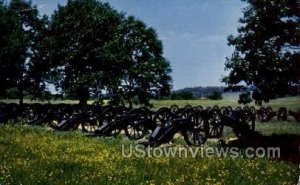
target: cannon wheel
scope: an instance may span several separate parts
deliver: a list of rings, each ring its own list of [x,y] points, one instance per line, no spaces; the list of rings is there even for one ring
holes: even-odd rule
[[[215,105],[214,105],[212,109],[218,111],[219,111],[219,106]]]
[[[122,130],[121,128],[117,128],[113,130],[108,134],[107,135],[107,136],[112,137],[114,137],[120,134]],[[117,120],[118,119],[113,119],[109,121],[105,120],[104,119],[104,123],[107,122],[109,123],[107,124],[114,124]]]
[[[234,109],[230,106],[225,107],[227,108],[227,111],[232,112],[233,110]]]
[[[188,106],[187,104],[184,108],[185,110],[189,109],[193,109],[193,107],[192,106],[188,104]]]
[[[255,117],[256,115],[256,110],[254,106],[252,106],[250,107],[250,111]]]
[[[245,109],[243,114],[244,116],[243,118],[245,122],[249,127],[250,130],[253,131],[255,130],[255,114],[253,114],[250,110],[250,108],[247,112]]]
[[[86,122],[85,122],[81,124],[82,128],[82,131],[90,133],[93,133],[99,129],[102,125],[104,121],[102,120],[104,117],[103,107],[101,106],[96,102],[95,104],[95,101],[91,108],[90,109],[88,113]]]
[[[243,107],[243,111],[248,112],[250,111],[250,108],[248,106],[244,106],[246,107]]]
[[[237,111],[242,111],[242,108],[239,106],[234,109]]]
[[[37,110],[37,106],[35,103],[34,105],[28,106],[25,108],[25,113],[24,111],[26,123],[27,121],[28,123],[39,118],[39,115]]]
[[[267,113],[271,113],[273,110],[269,105],[266,109]]]
[[[65,111],[64,108],[60,107],[59,108],[51,113],[52,117],[49,121],[48,119],[48,124],[51,128],[56,129],[60,129],[59,124],[63,121],[68,119],[71,115],[71,113]]]
[[[175,104],[174,104],[170,106],[170,111],[174,114],[178,112],[179,110],[179,106]]]
[[[200,104],[199,106],[193,107],[194,111],[198,112],[202,112],[203,110],[203,108]]]
[[[220,109],[220,113],[223,114],[228,114],[228,111],[226,107],[222,106]]]
[[[137,140],[141,139],[147,134],[147,130],[143,124],[139,124],[137,120],[137,123],[134,122],[130,124],[128,124],[125,130],[125,133],[127,137],[131,140]]]
[[[267,110],[263,107],[261,107],[258,111],[258,118],[260,122],[266,122],[267,112]]]
[[[287,110],[285,107],[281,107],[278,109],[277,116],[278,121],[286,121],[287,119],[287,113],[288,115]]]
[[[109,118],[109,120],[106,120],[110,123],[108,124],[114,124],[117,120],[118,122],[118,118],[123,115],[129,112],[130,110],[130,109],[123,106],[119,106],[121,107],[113,107],[111,108],[109,114],[108,112]],[[121,128],[117,128],[113,130],[109,135],[109,136],[113,136],[114,137],[121,133],[122,129]]]
[[[94,123],[94,121],[88,121],[81,124],[82,128],[82,130],[83,132],[92,133],[96,131],[99,127],[98,125],[99,125],[98,121],[96,119]]]
[[[209,133],[209,137],[212,138],[218,138],[222,135],[224,127],[225,126],[221,123],[220,118],[220,112],[217,110],[213,110],[212,116],[210,120],[209,121],[209,128],[210,126]]]
[[[135,109],[129,114],[132,114],[132,119],[131,119],[129,124],[127,125],[125,129],[125,133],[128,138],[132,140],[138,140],[142,138],[148,133],[148,129],[146,128],[145,123],[146,121],[151,120],[151,115],[150,111],[146,108],[144,107],[140,107],[142,108]]]
[[[193,109],[185,109],[181,114],[180,116],[183,118],[188,118],[196,111]]]
[[[84,132],[92,133],[96,131],[99,127],[100,129],[101,124],[100,120],[97,118],[98,117],[92,114],[90,114],[88,120],[87,120],[81,124],[82,130]]]
[[[204,121],[201,116],[200,117],[198,112],[195,112],[188,118],[191,119],[191,125],[189,129],[187,129],[183,134],[185,142],[186,140],[187,145],[194,146],[202,146],[206,141],[208,137],[209,128],[206,126]]]
[[[156,124],[159,125],[168,125],[172,124],[172,119],[173,121],[174,116],[170,110],[169,108],[163,107],[164,108],[160,108],[156,113],[153,119]]]

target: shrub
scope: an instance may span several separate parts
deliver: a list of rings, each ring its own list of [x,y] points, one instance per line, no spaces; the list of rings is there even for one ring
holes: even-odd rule
[[[208,99],[213,100],[221,100],[222,98],[222,93],[217,91],[214,91],[213,93],[207,96]]]

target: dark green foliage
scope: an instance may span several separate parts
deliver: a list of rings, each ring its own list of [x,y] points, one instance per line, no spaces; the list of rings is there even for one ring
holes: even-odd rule
[[[88,99],[90,91],[96,92],[103,88],[106,82],[115,80],[120,74],[120,62],[117,50],[118,32],[122,17],[107,4],[103,4],[92,0],[86,1],[68,1],[67,6],[59,6],[58,10],[54,12],[52,17],[47,35],[44,40],[43,44],[49,45],[48,49],[45,47],[41,49],[47,49],[49,53],[48,58],[50,65],[48,69],[48,79],[49,83],[54,83],[57,89],[61,89],[63,94],[67,94],[72,98],[80,99],[84,105]]]
[[[80,103],[85,104],[91,93],[95,97],[103,97],[104,92],[112,104],[118,104],[128,102],[131,106],[133,98],[138,98],[139,102],[147,105],[150,98],[156,95],[161,95],[168,94],[170,87],[169,83],[171,79],[169,75],[170,71],[169,63],[162,56],[162,44],[157,38],[155,31],[151,28],[147,28],[144,23],[131,17],[126,17],[113,9],[108,4],[104,4],[95,0],[76,0],[68,2],[66,6],[60,7],[53,14],[47,36],[43,42],[50,46],[46,48],[49,52],[48,59],[50,62],[50,66],[48,70],[48,81],[55,84],[56,88],[61,89],[62,93],[74,98],[80,99]]]
[[[214,91],[212,94],[207,96],[208,99],[213,100],[221,100],[222,98],[222,93],[217,91]]]
[[[225,88],[221,86],[210,86],[204,87],[198,86],[200,87],[190,87],[181,89],[176,91],[177,92],[191,92],[193,95],[195,99],[200,99],[198,98],[206,97],[206,96],[211,94],[215,91],[222,92],[226,89]]]
[[[192,92],[184,91],[180,91],[178,92],[172,92],[170,96],[170,99],[173,100],[194,100],[195,98]]]
[[[163,47],[161,41],[158,40],[156,32],[152,28],[148,28],[142,21],[138,20],[131,16],[124,19],[121,26],[120,51],[122,55],[121,58],[122,63],[120,75],[121,75],[117,82],[119,84],[108,84],[108,90],[115,96],[113,97],[118,99],[115,101],[127,102],[132,107],[133,100],[136,99],[142,104],[149,105],[150,98],[154,98],[160,96],[165,96],[169,94],[171,77],[168,75],[171,71],[169,63],[162,55],[163,51]]]
[[[241,82],[247,85],[254,84],[259,90],[264,100],[267,101],[272,98],[289,94],[289,89],[293,86],[299,86],[300,74],[300,13],[299,8],[300,4],[298,0],[247,0],[248,6],[244,10],[244,16],[239,20],[240,24],[238,30],[239,34],[236,36],[230,35],[228,38],[228,45],[236,47],[231,57],[227,58],[225,66],[230,72],[228,76],[223,79],[230,87],[237,85]]]
[[[0,97],[8,97],[8,93],[16,95],[22,104],[24,96],[29,95],[33,98],[52,98],[48,88],[49,84],[53,84],[58,92],[68,98],[79,99],[81,104],[86,104],[89,97],[110,99],[112,104],[122,104],[127,103],[131,106],[135,99],[141,104],[149,105],[150,98],[164,96],[169,94],[171,78],[169,74],[171,71],[169,63],[162,55],[163,51],[162,43],[157,38],[156,32],[152,28],[148,28],[143,22],[118,12],[105,3],[94,0],[69,0],[66,6],[59,6],[50,19],[45,16],[40,17],[36,8],[29,2],[21,0],[12,0],[7,6],[0,1],[0,85]]]
[[[35,6],[32,7],[30,2],[19,0],[13,0],[7,5],[0,3],[0,67],[0,82],[1,86],[0,95],[4,96],[8,93],[7,90],[14,87],[22,104],[25,91],[30,91],[30,86],[38,88],[39,84],[32,78],[31,74],[35,74],[31,70],[32,59],[36,53],[35,47],[39,34],[38,32],[43,28],[43,21],[38,16],[38,12]]]
[[[238,103],[241,104],[247,104],[252,102],[251,94],[248,90],[247,92],[244,92],[240,93]]]

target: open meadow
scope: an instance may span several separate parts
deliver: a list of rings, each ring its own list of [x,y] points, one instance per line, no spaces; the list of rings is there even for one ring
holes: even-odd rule
[[[147,157],[135,156],[127,157],[123,155],[121,145],[125,148],[138,143],[129,140],[122,134],[113,138],[89,138],[80,131],[67,132],[55,130],[45,127],[20,125],[17,123],[0,126],[0,184],[41,184],[45,185],[64,184],[209,184],[213,185],[220,184],[250,184],[291,185],[297,183],[300,171],[297,164],[269,159],[263,158],[254,158],[246,159],[242,156],[235,158],[228,157],[186,156],[145,156]],[[300,135],[300,124],[289,117],[290,121],[283,122],[279,122],[275,119],[267,123],[257,123],[256,130],[264,135],[281,134],[293,134]],[[176,104],[183,106],[187,104],[208,106],[219,105],[219,106],[226,105],[239,106],[230,99],[225,99],[220,101],[201,100],[187,101],[152,101],[154,108]],[[288,98],[271,101],[269,105],[275,109],[282,106],[295,110],[299,109],[299,99],[297,98]],[[184,147],[184,143],[182,138],[178,137],[172,141],[171,145],[164,145],[159,148],[175,148],[179,146]],[[225,129],[223,138],[226,140],[235,137]],[[217,141],[208,141],[202,149],[216,145]]]
[[[66,184],[209,184],[213,185],[220,184],[251,184],[263,185],[267,184],[274,185],[291,185],[296,183],[298,178],[299,172],[298,166],[294,164],[263,159],[224,158],[176,157],[157,157],[159,158],[149,157],[144,158],[138,157],[125,158],[121,154],[121,142],[127,146],[131,143],[121,137],[113,138],[88,138],[77,132],[58,132],[38,127],[35,128],[22,126],[0,126],[0,184],[39,184],[43,185]]]
[[[179,107],[183,107],[187,105],[197,106],[200,105],[204,107],[218,105],[219,107],[224,106],[230,106],[234,107],[241,106],[243,107],[243,105],[237,103],[238,98],[238,94],[234,93],[223,93],[223,99],[221,100],[209,100],[205,99],[193,100],[152,100],[149,102],[153,105],[153,109],[157,109],[163,107],[169,107],[174,104],[178,105]],[[266,107],[270,105],[273,109],[277,109],[281,107],[285,107],[288,109],[298,111],[296,110],[300,110],[300,96],[297,96],[293,97],[279,98],[274,100],[270,100],[270,102],[262,105]],[[40,103],[44,104],[48,103],[57,104],[63,103],[70,104],[77,104],[80,102],[77,100],[62,100],[40,101],[36,100],[38,101],[26,99],[25,98],[24,103]],[[16,99],[0,99],[0,102],[7,103],[17,103],[20,101]],[[259,106],[256,106],[253,101],[252,103],[251,103],[246,106],[254,106],[259,109]],[[90,100],[87,104],[91,104],[95,101]],[[105,105],[108,101],[104,101]]]
[[[175,185],[300,185],[300,80],[299,76],[300,38],[300,0],[255,0],[191,1],[173,0],[166,1],[136,0],[0,0],[0,185]]]

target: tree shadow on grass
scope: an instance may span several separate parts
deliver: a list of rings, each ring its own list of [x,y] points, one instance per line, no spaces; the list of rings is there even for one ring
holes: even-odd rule
[[[231,141],[225,146],[230,147],[235,147],[244,148],[251,147],[255,149],[262,148],[264,148],[266,152],[267,150],[271,148],[280,148],[280,155],[273,158],[271,159],[276,159],[282,161],[291,162],[298,165],[300,162],[300,135],[292,134],[275,134],[268,136],[261,135],[260,133],[256,132],[252,132],[241,138],[234,140]]]

